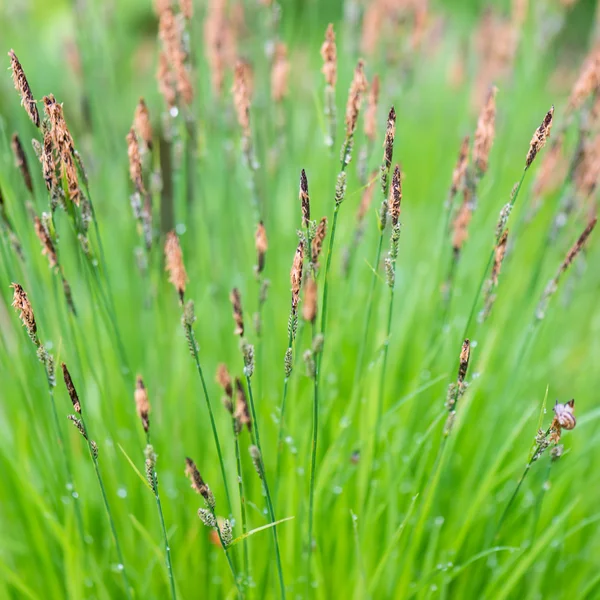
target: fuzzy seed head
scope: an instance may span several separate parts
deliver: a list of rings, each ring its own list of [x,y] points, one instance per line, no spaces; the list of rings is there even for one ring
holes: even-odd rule
[[[17,283],[12,283],[10,287],[13,289],[13,299],[12,306],[19,313],[19,317],[27,331],[28,335],[35,344],[40,345],[37,336],[37,327],[32,307],[27,295],[22,286]]]
[[[491,282],[493,286],[498,286],[498,279],[506,251],[508,231],[508,229],[505,229],[497,243],[495,247],[494,254],[494,262],[491,273]]]
[[[240,292],[238,288],[233,288],[230,294],[230,301],[232,305],[233,313],[233,317],[235,324],[234,335],[238,335],[242,337],[244,333],[244,327],[243,312]]]
[[[250,433],[252,428],[252,423],[248,407],[245,391],[240,379],[236,378],[235,382],[236,388],[236,403],[234,417],[239,424],[240,429],[245,425]]]
[[[309,196],[308,183],[306,173],[304,169],[302,169],[300,177],[300,187],[299,196],[301,205],[302,217],[302,228],[308,228],[310,224],[310,201]]]
[[[201,476],[193,460],[188,457],[185,460],[186,464],[185,473],[191,483],[191,487],[200,495],[204,498],[209,508],[214,509],[214,497],[208,486],[204,481]]]
[[[355,69],[353,80],[350,87],[346,109],[346,138],[352,137],[355,131],[358,117],[364,94],[367,89],[368,85],[364,72],[364,61],[360,58]]]
[[[134,394],[136,409],[141,421],[145,432],[147,433],[149,429],[149,419],[150,405],[147,390],[142,379],[141,375],[137,375],[136,380],[136,386]]]
[[[217,366],[216,380],[219,385],[223,390],[227,397],[232,398],[233,392],[231,376],[230,375],[226,365],[222,363]]]
[[[24,107],[29,117],[34,125],[39,128],[40,126],[40,118],[36,103],[23,69],[14,51],[12,49],[7,53],[10,58],[13,81],[15,88],[21,96],[21,103]]]
[[[145,102],[144,98],[140,98],[135,110],[134,117],[134,127],[137,133],[143,141],[146,147],[150,150],[152,149],[153,139],[153,131],[148,108]]]
[[[327,230],[327,218],[323,217],[319,223],[315,232],[315,234],[311,242],[311,262],[315,271],[319,266],[318,260],[322,250],[324,240],[326,236]]]
[[[469,363],[470,355],[470,343],[469,339],[465,339],[462,346],[459,358],[459,366],[458,377],[457,379],[459,384],[463,382],[466,376],[467,371]]]
[[[333,25],[331,22],[327,28],[325,35],[325,40],[321,47],[320,53],[324,63],[322,69],[325,80],[328,86],[335,87],[337,76],[337,52]]]
[[[290,274],[292,297],[292,310],[296,314],[298,306],[302,281],[302,277],[304,257],[304,242],[300,239],[295,253]]]
[[[397,226],[399,222],[402,195],[401,182],[401,174],[399,166],[396,165],[393,173],[391,191],[389,202],[389,212],[393,227]]]
[[[260,221],[257,227],[255,238],[255,246],[257,254],[257,261],[256,272],[260,273],[264,270],[265,262],[265,258],[268,247],[268,241],[265,227],[263,221]]]
[[[178,237],[175,231],[171,231],[167,235],[165,246],[166,270],[169,274],[169,280],[174,286],[178,293],[181,305],[183,303],[185,290],[188,279],[183,261],[183,257]]]

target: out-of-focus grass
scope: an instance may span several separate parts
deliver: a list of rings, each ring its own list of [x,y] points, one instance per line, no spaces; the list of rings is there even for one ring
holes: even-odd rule
[[[433,8],[430,16],[444,15],[438,33],[401,63],[384,61],[383,51],[367,59],[367,76],[381,75],[380,140],[391,103],[398,113],[395,156],[403,168],[402,228],[380,450],[374,466],[352,456],[366,456],[372,443],[388,294],[381,266],[357,412],[348,415],[377,235],[378,189],[349,280],[340,276],[342,248],[351,242],[362,189],[355,169],[363,140],[361,121],[334,249],[326,346],[321,373],[321,425],[318,455],[312,592],[315,597],[524,598],[598,597],[596,560],[599,550],[597,405],[599,334],[597,247],[595,237],[562,283],[522,362],[517,361],[541,293],[585,223],[585,215],[573,214],[553,244],[544,243],[559,202],[558,192],[548,195],[535,219],[526,223],[535,172],[529,174],[511,219],[511,239],[493,312],[486,324],[473,327],[470,383],[439,470],[436,458],[442,435],[446,387],[455,378],[462,333],[493,239],[498,214],[520,176],[531,135],[552,103],[556,106],[555,129],[562,126],[570,83],[551,77],[557,57],[575,73],[589,44],[582,16],[593,12],[585,2],[567,11],[553,2],[531,4],[513,71],[499,82],[497,135],[455,281],[447,329],[440,330],[439,230],[445,217],[443,206],[462,136],[476,128],[472,91],[478,63],[473,35],[481,14],[473,2]],[[225,497],[202,391],[182,330],[176,296],[163,271],[160,241],[156,243],[149,276],[156,292],[147,306],[147,282],[137,269],[134,252],[140,241],[131,210],[125,138],[138,97],[145,96],[157,131],[165,108],[155,83],[157,21],[150,7],[141,2],[4,5],[1,47],[18,53],[36,98],[52,92],[60,102],[88,171],[129,371],[123,369],[105,309],[63,213],[57,213],[60,258],[72,287],[79,316],[68,316],[61,291],[23,209],[26,193],[10,152],[9,137],[16,130],[24,141],[34,179],[37,212],[48,210],[44,184],[29,140],[37,134],[21,108],[8,71],[0,81],[0,183],[7,210],[26,254],[23,263],[15,258],[4,234],[0,246],[0,467],[0,596],[8,598],[123,598],[115,551],[86,446],[66,419],[71,404],[60,380],[55,393],[87,537],[79,541],[70,492],[66,488],[41,364],[10,306],[10,281],[19,281],[29,293],[44,345],[69,365],[100,453],[101,468],[136,598],[165,598],[169,589],[155,501],[127,458],[143,470],[143,435],[133,404],[134,375],[142,373],[150,394],[152,437],[177,586],[181,598],[231,597],[236,593],[223,555],[195,514],[200,503],[183,474],[185,456],[192,456],[217,497],[217,512],[226,515]],[[203,47],[204,6],[198,6],[191,27],[198,74],[194,112],[199,135],[193,176],[196,192],[191,207],[176,197],[175,219],[190,280],[186,296],[195,300],[197,337],[234,497],[236,492],[235,458],[229,418],[212,375],[220,361],[242,376],[228,296],[233,285],[241,289],[250,341],[257,344],[255,395],[269,483],[277,488],[276,518],[295,517],[278,527],[288,596],[306,596],[305,577],[312,383],[304,374],[301,355],[310,342],[307,326],[296,344],[297,365],[291,377],[281,480],[274,481],[289,306],[289,273],[299,228],[298,179],[301,167],[309,174],[312,217],[331,216],[339,148],[325,149],[319,47],[330,19],[338,32],[339,77],[337,99],[340,142],[347,89],[359,52],[359,24],[352,25],[352,3],[282,2],[281,38],[288,43],[291,61],[290,93],[282,107],[286,125],[278,135],[269,89],[267,8],[246,3],[247,32],[239,41],[239,51],[255,68],[255,91],[251,115],[259,163],[258,183],[269,241],[266,276],[271,281],[260,342],[250,326],[258,295],[254,273],[254,217],[227,78],[223,99],[213,99]],[[576,398],[577,427],[563,436],[567,454],[550,468],[549,455],[535,463],[498,538],[495,528],[527,461],[547,387],[546,427],[554,399]],[[252,584],[248,596],[277,597],[278,591],[271,534],[267,529],[249,538]],[[268,524],[261,487],[248,456],[249,437],[241,437],[250,527]],[[466,47],[465,80],[453,86],[449,72]],[[381,164],[379,140],[368,158],[368,171]],[[570,129],[566,146],[573,152],[576,132]],[[234,561],[241,566],[241,544],[233,548]],[[430,361],[432,333],[439,347]],[[234,536],[242,534],[237,509]],[[543,255],[540,278],[530,289]],[[398,47],[409,34],[400,29]]]

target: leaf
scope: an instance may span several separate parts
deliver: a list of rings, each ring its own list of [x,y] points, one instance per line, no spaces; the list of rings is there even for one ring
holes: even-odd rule
[[[138,476],[144,483],[149,490],[154,494],[147,479],[143,476],[132,460],[120,444],[117,444],[119,448],[129,463],[132,468]]]
[[[234,539],[228,547],[229,548],[239,542],[249,537],[250,536],[284,522],[289,521],[296,517],[292,516],[290,517],[284,518],[274,522],[254,529]]]

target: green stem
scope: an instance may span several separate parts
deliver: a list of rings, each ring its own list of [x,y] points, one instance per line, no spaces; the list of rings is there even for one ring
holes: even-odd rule
[[[158,490],[158,484],[157,475],[155,469],[152,469],[152,475],[153,491],[154,491],[157,504],[157,508],[163,536],[165,547],[167,569],[170,585],[172,599],[176,600],[176,590],[171,557],[170,548],[162,507]],[[146,439],[147,445],[151,445],[149,432],[146,432]]]
[[[83,414],[79,412],[79,417],[83,426],[88,447],[94,465],[96,476],[98,481],[106,511],[115,546],[119,563],[118,568],[122,575],[125,587],[127,598],[132,599],[131,590],[128,578],[125,569],[122,551],[119,541],[116,528],[108,500],[104,484],[99,468],[98,459],[96,453],[93,448],[84,419]]]
[[[259,428],[257,419],[250,377],[246,374],[246,380],[248,388],[249,401],[250,405],[253,423],[252,434],[255,440],[260,456],[261,479],[263,483],[271,522],[275,523],[276,521],[273,505],[264,469],[263,454],[260,439]],[[285,587],[277,532],[277,528],[274,524],[272,528],[276,554],[276,559],[280,586],[281,596],[284,600],[285,596]]]
[[[213,412],[205,380],[199,359],[196,339],[191,325],[185,325],[187,331],[188,337],[191,341],[191,345],[192,353],[200,379],[206,404],[209,414],[213,436],[218,456],[224,486],[229,509],[229,514],[232,515],[232,505],[227,482],[225,467],[215,421]]]
[[[380,432],[383,410],[385,383],[387,365],[389,350],[389,343],[391,332],[393,312],[394,292],[394,286],[390,290],[390,293],[386,337],[384,344],[383,355],[383,362],[380,376],[376,423],[374,441],[375,451],[376,453]]]
[[[313,398],[312,433],[312,445],[310,475],[308,529],[308,545],[307,549],[308,553],[307,566],[307,586],[310,591],[311,567],[313,533],[315,481],[317,454],[318,431],[319,423],[318,384],[318,378],[316,374],[313,377],[313,389],[314,393]],[[316,335],[316,325],[313,323],[313,341]]]
[[[235,419],[232,417],[232,426],[235,443],[236,466],[238,481],[238,487],[240,502],[240,506],[242,529],[244,536],[247,532],[247,521],[245,501],[243,486],[241,457],[240,452],[239,439],[235,429]],[[247,537],[243,539],[243,555],[244,571],[248,580],[250,577],[249,563],[248,542]]]

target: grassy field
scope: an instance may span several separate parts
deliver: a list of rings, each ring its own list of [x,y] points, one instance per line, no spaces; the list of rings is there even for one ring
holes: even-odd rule
[[[599,466],[600,245],[594,230],[600,162],[600,28],[593,2],[436,3],[389,1],[173,1],[0,3],[5,70],[0,82],[0,570],[0,598],[472,598],[600,598],[600,485]]]

